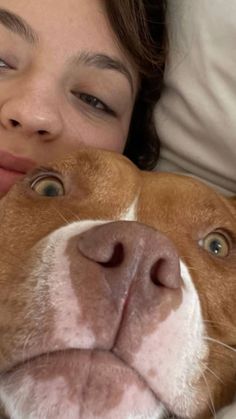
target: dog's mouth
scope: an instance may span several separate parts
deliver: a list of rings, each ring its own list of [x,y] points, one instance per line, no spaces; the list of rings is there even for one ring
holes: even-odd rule
[[[55,352],[40,355],[16,366],[1,377],[0,384],[0,397],[3,402],[7,417],[12,418],[11,405],[13,400],[17,411],[21,413],[20,417],[27,417],[29,410],[35,412],[34,417],[55,418],[98,418],[108,419],[112,418],[127,418],[134,414],[138,417],[153,417],[161,419],[164,413],[167,418],[167,412],[163,405],[140,375],[111,352],[99,350],[83,350],[70,349],[68,350]],[[20,388],[23,397],[17,397]],[[38,417],[37,412],[41,412]]]

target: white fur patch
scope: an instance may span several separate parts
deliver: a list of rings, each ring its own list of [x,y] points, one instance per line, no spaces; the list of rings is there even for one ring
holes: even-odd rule
[[[37,275],[38,278],[37,289],[35,289],[35,297],[39,302],[39,307],[42,306],[43,299],[43,295],[46,283],[49,294],[50,304],[53,309],[54,315],[54,323],[52,341],[57,341],[64,342],[66,347],[77,348],[92,348],[95,341],[95,338],[90,327],[85,324],[81,324],[78,331],[78,318],[80,318],[81,312],[79,305],[78,300],[73,288],[70,275],[70,262],[66,252],[68,240],[77,235],[97,225],[104,224],[104,221],[79,221],[63,227],[50,234],[47,238],[43,240],[43,253],[39,265],[34,268],[33,275]],[[45,268],[47,273],[45,276]]]
[[[137,211],[138,201],[138,197],[136,197],[132,203],[129,207],[129,208],[124,211],[121,215],[120,220],[129,221],[137,221]]]
[[[151,335],[146,336],[138,352],[136,353],[133,365],[146,380],[154,392],[178,414],[188,417],[193,413],[194,406],[197,406],[196,394],[191,383],[200,378],[202,369],[201,362],[207,354],[207,346],[204,341],[204,327],[199,298],[194,286],[187,268],[183,262],[181,262],[181,275],[184,282],[183,299],[180,306],[175,310],[171,311],[164,321],[159,323],[155,332]],[[151,368],[155,373],[152,377],[148,373]]]

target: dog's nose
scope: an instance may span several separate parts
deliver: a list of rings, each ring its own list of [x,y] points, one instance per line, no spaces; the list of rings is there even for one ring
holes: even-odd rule
[[[114,281],[125,282],[128,286],[133,279],[137,276],[147,283],[150,282],[155,285],[174,289],[180,287],[182,283],[180,276],[180,268],[178,255],[174,245],[165,235],[150,227],[136,222],[128,221],[119,221],[115,222],[111,222],[97,226],[79,235],[78,240],[78,248],[81,254],[88,259],[100,265],[106,276],[114,286]]]

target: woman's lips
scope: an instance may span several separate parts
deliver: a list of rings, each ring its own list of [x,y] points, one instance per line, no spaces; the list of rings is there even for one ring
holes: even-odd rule
[[[25,173],[9,170],[5,169],[0,167],[0,194],[6,193],[22,176],[24,176]]]
[[[11,153],[1,150],[0,151],[0,194],[4,194],[23,176],[34,167],[36,166],[36,163],[32,160],[11,154]]]

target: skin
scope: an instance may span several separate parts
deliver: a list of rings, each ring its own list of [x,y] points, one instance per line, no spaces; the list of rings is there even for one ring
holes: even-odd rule
[[[124,149],[138,86],[138,76],[136,70],[118,43],[108,21],[102,0],[57,0],[56,5],[54,0],[0,0],[0,9],[6,9],[20,17],[33,29],[36,40],[31,41],[0,23],[0,151],[6,151],[18,157],[30,158],[37,166],[54,159],[59,158],[83,145],[107,149],[122,153]],[[91,55],[102,54],[118,61],[121,68],[112,69],[103,64],[88,61],[88,53]]]

